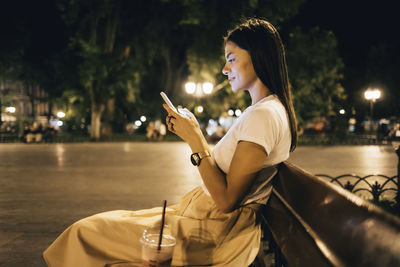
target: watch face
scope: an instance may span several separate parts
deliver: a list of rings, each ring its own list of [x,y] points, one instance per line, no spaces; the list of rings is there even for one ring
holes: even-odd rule
[[[200,162],[200,158],[198,154],[196,153],[195,153],[191,155],[191,161],[193,165],[198,166]]]

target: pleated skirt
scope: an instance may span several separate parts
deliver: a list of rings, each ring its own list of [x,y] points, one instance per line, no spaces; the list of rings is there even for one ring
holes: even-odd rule
[[[172,266],[227,266],[238,267],[251,265],[257,254],[260,244],[261,230],[257,218],[259,204],[249,204],[241,207],[230,213],[223,213],[217,209],[211,197],[205,194],[201,187],[197,187],[183,197],[178,205],[167,207],[165,220],[171,233],[176,239],[177,243],[174,249]],[[65,230],[43,253],[47,265],[51,267],[95,267],[104,266],[123,267],[142,266],[140,237],[145,229],[154,228],[160,225],[162,208],[153,208],[144,210],[134,211],[119,210],[101,213],[78,221]]]

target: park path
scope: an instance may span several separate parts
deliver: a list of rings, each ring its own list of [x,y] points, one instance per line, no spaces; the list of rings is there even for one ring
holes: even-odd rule
[[[59,144],[0,144],[0,267],[45,266],[41,253],[67,226],[79,219],[99,212],[118,209],[134,210],[162,205],[162,200],[167,199],[169,204],[176,203],[185,192],[200,184],[200,178],[195,167],[191,165],[189,160],[190,150],[183,142],[148,143],[122,142],[120,143],[81,143]],[[334,146],[328,147],[309,146],[297,148],[288,160],[313,173],[325,173],[333,176],[345,173],[355,173],[361,175],[377,173],[393,176],[397,174],[397,158],[392,147],[388,146]]]

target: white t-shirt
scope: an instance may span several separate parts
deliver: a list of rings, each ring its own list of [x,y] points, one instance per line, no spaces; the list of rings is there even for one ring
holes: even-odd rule
[[[242,200],[241,204],[254,203],[258,203],[265,204],[271,192],[271,186],[270,181],[277,171],[275,167],[278,164],[288,159],[291,142],[291,133],[287,114],[284,107],[276,95],[271,95],[262,99],[246,109],[226,134],[215,146],[212,153],[212,156],[219,167],[224,173],[228,173],[231,161],[239,141],[249,141],[261,145],[266,151],[268,156],[264,163],[264,169],[256,178],[247,196]],[[208,196],[210,194],[203,183],[203,189]]]

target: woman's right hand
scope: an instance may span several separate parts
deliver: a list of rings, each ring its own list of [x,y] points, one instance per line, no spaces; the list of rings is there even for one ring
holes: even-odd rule
[[[192,142],[194,142],[201,132],[200,126],[196,118],[193,113],[192,113],[186,108],[182,110],[183,115],[172,109],[167,105],[163,104],[164,109],[168,112],[168,116],[166,118],[166,122],[169,131],[173,132],[189,144]]]

